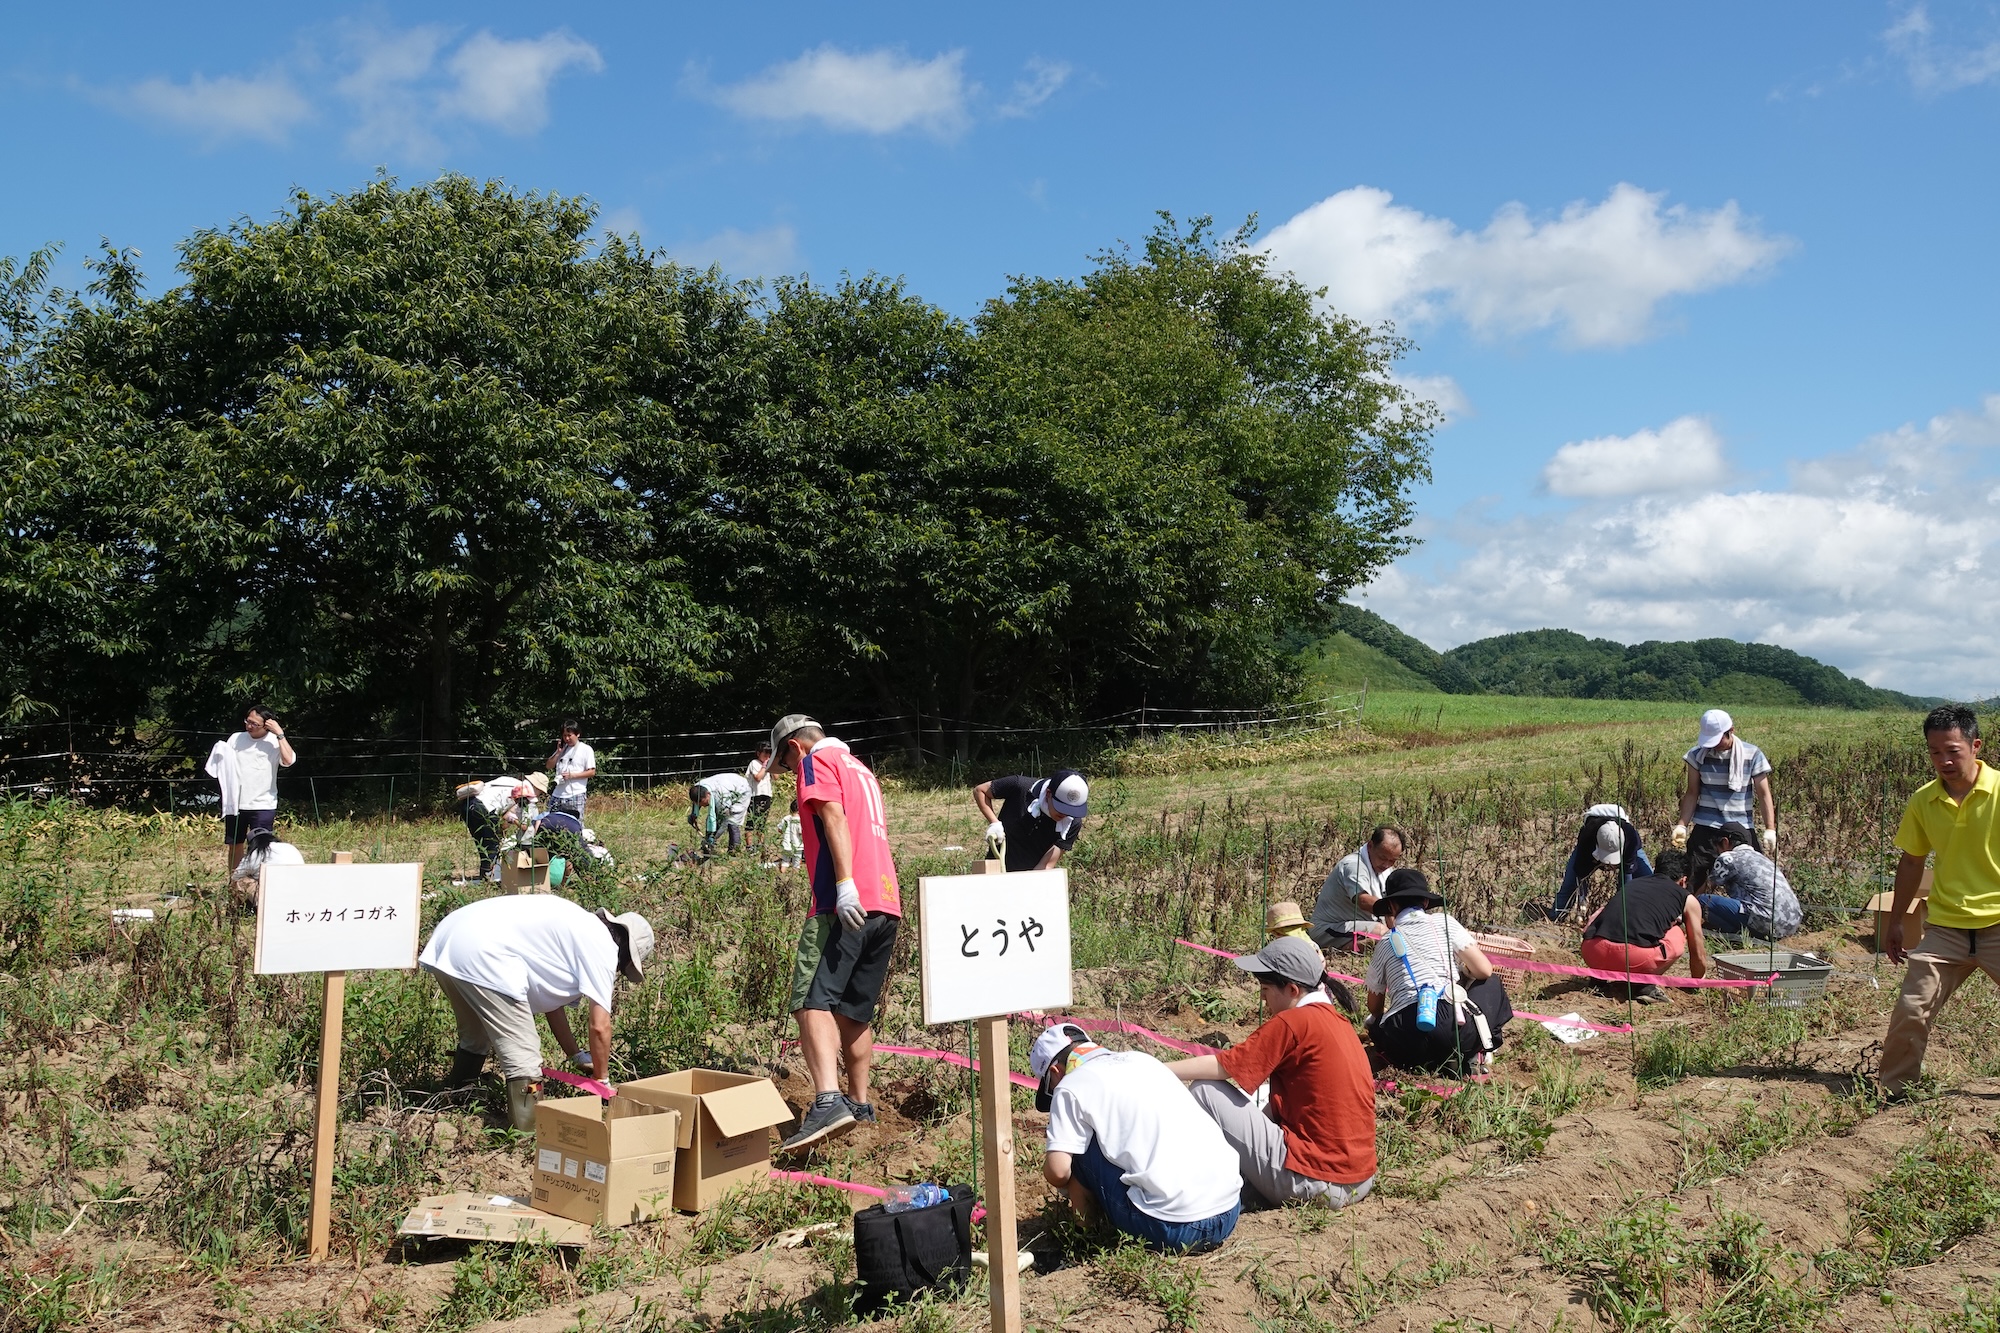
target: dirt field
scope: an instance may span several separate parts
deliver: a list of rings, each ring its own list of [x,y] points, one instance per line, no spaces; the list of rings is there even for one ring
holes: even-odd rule
[[[1042,1123],[1024,1092],[1015,1101],[1029,1325],[1044,1329],[1994,1329],[2000,1121],[2000,995],[1976,978],[1952,1004],[1932,1046],[1933,1087],[1908,1104],[1882,1106],[1869,1077],[1900,972],[1870,952],[1865,918],[1833,909],[1863,901],[1881,867],[1880,788],[1910,771],[1911,719],[1778,710],[1743,727],[1779,760],[1781,827],[1801,829],[1794,880],[1810,904],[1808,943],[1837,964],[1827,996],[1793,1011],[1692,991],[1629,1013],[1638,1031],[1568,1045],[1517,1019],[1491,1081],[1379,1095],[1380,1187],[1345,1213],[1296,1208],[1249,1211],[1225,1248],[1197,1258],[1162,1259],[1082,1233],[1038,1179]],[[846,1216],[852,1195],[780,1185],[706,1214],[611,1232],[579,1254],[393,1239],[393,1222],[416,1196],[453,1189],[524,1193],[530,1146],[504,1131],[497,1091],[439,1092],[449,1019],[423,979],[368,973],[350,994],[334,1263],[297,1260],[317,980],[248,977],[245,923],[214,890],[221,863],[204,824],[13,809],[1,834],[6,971],[0,974],[0,1328],[531,1330],[789,1329],[850,1323],[851,1249],[836,1225],[788,1247],[785,1233]],[[1632,791],[1649,841],[1663,831],[1642,812],[1684,741],[1680,724],[1635,719],[1445,741],[1387,737],[1325,757],[1107,781],[1075,867],[1079,1012],[1219,1045],[1252,1030],[1257,997],[1233,969],[1171,944],[1176,933],[1233,948],[1252,944],[1266,896],[1306,891],[1368,819],[1423,820],[1429,858],[1475,921],[1531,937],[1542,959],[1574,962],[1575,927],[1531,922],[1585,798]],[[658,863],[680,811],[634,798],[592,809],[620,867],[578,885],[580,899],[646,910],[659,929],[662,967],[619,1006],[617,1077],[702,1063],[770,1073],[793,1105],[808,1091],[777,986],[804,899],[799,884],[747,860],[680,871]],[[967,1075],[937,1062],[884,1056],[876,1068],[882,1119],[809,1160],[813,1171],[864,1182],[973,1178]],[[469,842],[443,821],[298,829],[305,849],[427,861],[431,913],[464,901]],[[905,880],[961,866],[981,828],[962,792],[891,786],[890,811]],[[1623,1024],[1629,1008],[1564,977],[1510,975],[1517,1008]],[[964,1029],[922,1029],[907,938],[884,1006],[882,1040],[963,1050]],[[910,1330],[984,1327],[984,1286],[884,1321]],[[169,916],[149,927],[111,927],[108,906],[149,905]]]

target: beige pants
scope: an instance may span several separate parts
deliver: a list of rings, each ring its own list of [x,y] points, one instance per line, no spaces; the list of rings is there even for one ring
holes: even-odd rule
[[[534,1015],[526,1002],[462,981],[427,965],[423,968],[437,978],[456,1018],[459,1049],[475,1054],[491,1054],[505,1079],[541,1078],[542,1061],[541,1043]]]
[[[1879,1074],[1881,1086],[1888,1092],[1897,1092],[1920,1075],[1930,1031],[1940,1009],[1975,970],[1984,970],[1996,983],[2000,983],[2000,925],[1971,930],[1929,924],[1918,946],[1909,953],[1905,978],[1885,1036]]]

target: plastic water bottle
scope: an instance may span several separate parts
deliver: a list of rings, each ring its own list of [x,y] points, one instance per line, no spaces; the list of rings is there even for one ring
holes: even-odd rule
[[[943,1202],[949,1197],[947,1191],[939,1185],[928,1182],[891,1188],[883,1206],[886,1212],[895,1213],[927,1207]]]
[[[1434,1031],[1437,1026],[1437,1010],[1440,993],[1438,988],[1427,983],[1419,985],[1417,997],[1417,1027],[1424,1032]]]

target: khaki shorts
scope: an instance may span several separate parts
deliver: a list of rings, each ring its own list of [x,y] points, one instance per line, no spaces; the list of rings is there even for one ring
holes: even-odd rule
[[[506,1078],[541,1078],[542,1050],[535,1017],[524,1000],[517,1000],[448,975],[425,963],[422,968],[436,977],[456,1017],[459,1049],[476,1054],[490,1054]]]

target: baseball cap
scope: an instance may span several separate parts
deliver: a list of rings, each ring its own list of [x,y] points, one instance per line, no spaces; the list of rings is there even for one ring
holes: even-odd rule
[[[1597,830],[1594,854],[1595,861],[1602,865],[1617,865],[1623,858],[1624,842],[1622,829],[1614,822],[1607,821]]]
[[[546,795],[549,788],[549,779],[543,772],[535,771],[528,774],[525,779],[526,785],[532,786],[538,794]]]
[[[785,742],[796,732],[806,728],[824,729],[810,716],[802,713],[792,713],[784,716],[773,726],[770,737],[771,750],[775,754],[781,750]]]
[[[1045,803],[1059,815],[1070,818],[1084,818],[1088,813],[1088,783],[1079,771],[1064,769],[1056,772],[1048,781],[1044,796]]]
[[[622,913],[615,916],[600,906],[594,913],[610,927],[620,946],[619,970],[629,980],[636,983],[643,981],[643,966],[653,949],[655,940],[653,929],[643,916],[635,912]]]
[[[1088,1034],[1074,1024],[1058,1023],[1048,1027],[1037,1037],[1030,1050],[1030,1072],[1039,1082],[1036,1095],[1036,1109],[1046,1113],[1050,1108],[1053,1091],[1053,1074],[1072,1047],[1089,1044]]]
[[[1727,711],[1719,708],[1706,710],[1702,715],[1697,742],[1697,748],[1707,749],[1713,746],[1727,733],[1733,729],[1733,719]]]
[[[1321,982],[1325,968],[1325,959],[1318,946],[1308,940],[1293,936],[1281,936],[1270,941],[1257,953],[1234,958],[1235,965],[1246,972],[1273,973],[1302,986],[1310,987]]]
[[[1738,821],[1731,821],[1722,825],[1720,831],[1729,840],[1741,846],[1755,846],[1757,841],[1754,833],[1749,827]]]

